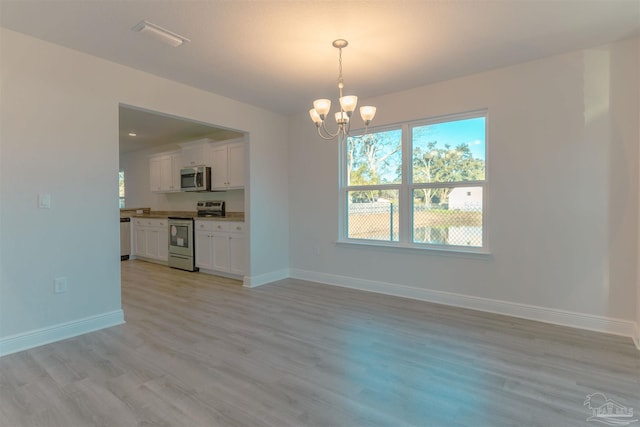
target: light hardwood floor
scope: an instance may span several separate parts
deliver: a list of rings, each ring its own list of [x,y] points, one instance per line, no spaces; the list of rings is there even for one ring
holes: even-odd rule
[[[289,426],[584,426],[601,424],[585,421],[592,413],[583,404],[588,394],[598,392],[640,413],[640,354],[630,339],[382,295],[287,279],[255,289],[243,289],[239,282],[202,274],[185,272],[139,261],[122,262],[122,290],[126,324],[0,358],[0,426],[11,426]]]

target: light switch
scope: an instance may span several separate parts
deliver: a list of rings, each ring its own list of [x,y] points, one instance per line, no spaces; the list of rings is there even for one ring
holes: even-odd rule
[[[51,207],[51,195],[49,194],[38,194],[38,207],[42,209],[50,209]]]
[[[67,278],[65,277],[54,278],[54,293],[62,293],[67,292],[68,288],[67,282]]]

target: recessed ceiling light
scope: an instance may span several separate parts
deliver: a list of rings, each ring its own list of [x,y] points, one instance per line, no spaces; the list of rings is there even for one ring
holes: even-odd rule
[[[133,132],[129,132],[131,133],[128,133],[128,135],[133,137],[137,136],[137,134]]]
[[[184,43],[191,41],[189,39],[150,22],[143,20],[131,29],[135,31],[146,34],[164,43],[174,47],[178,47]]]

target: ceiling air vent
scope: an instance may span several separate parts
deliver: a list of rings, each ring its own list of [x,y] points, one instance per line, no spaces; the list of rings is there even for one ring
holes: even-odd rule
[[[170,46],[177,47],[191,40],[147,21],[143,20],[131,29],[140,33],[146,34]]]

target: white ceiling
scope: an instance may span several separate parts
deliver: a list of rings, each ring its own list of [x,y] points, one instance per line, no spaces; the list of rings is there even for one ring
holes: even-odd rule
[[[534,59],[570,50],[591,47],[640,33],[640,0],[527,0],[337,1],[263,1],[106,0],[0,0],[0,22],[1,26],[235,99],[286,114],[309,110],[313,99],[321,97],[336,99],[337,51],[330,45],[335,38],[346,38],[350,43],[343,53],[346,94],[357,94],[362,99]],[[175,49],[131,30],[143,18],[188,38],[192,41]]]
[[[119,153],[127,153],[144,149],[154,146],[161,146],[165,149],[179,149],[178,143],[191,141],[203,138],[208,138],[216,141],[220,141],[242,137],[243,133],[181,118],[128,106],[119,105]],[[135,132],[135,136],[128,135]],[[173,148],[168,146],[173,144]]]

